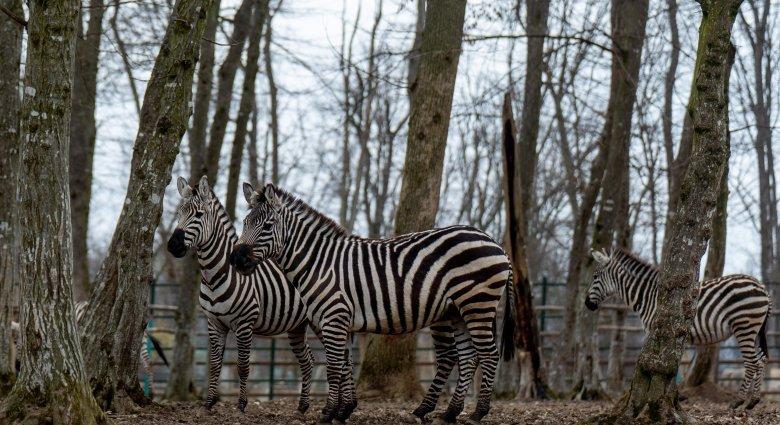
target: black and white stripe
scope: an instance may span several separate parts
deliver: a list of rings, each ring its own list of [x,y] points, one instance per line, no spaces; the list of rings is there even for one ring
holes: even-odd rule
[[[696,312],[690,333],[692,343],[696,345],[706,345],[723,341],[733,335],[737,341],[744,359],[745,371],[739,394],[739,399],[732,406],[736,408],[741,405],[749,409],[760,401],[760,388],[767,359],[766,322],[772,304],[768,292],[758,280],[749,275],[730,275],[705,281],[700,284]],[[658,268],[643,261],[631,253],[618,249],[609,253],[593,251],[593,256],[596,261],[596,269],[585,303],[590,310],[595,310],[602,301],[615,294],[639,314],[644,326],[648,330],[656,315],[659,278]]]
[[[402,334],[432,326],[437,344],[438,369],[435,384],[444,385],[459,350],[460,375],[458,388],[443,419],[452,423],[462,410],[465,392],[477,363],[482,371],[482,384],[476,409],[469,419],[477,422],[488,413],[499,353],[495,341],[495,319],[500,297],[505,287],[511,288],[511,266],[503,249],[484,232],[469,226],[456,226],[409,234],[393,238],[372,240],[350,235],[341,227],[289,193],[270,185],[256,192],[246,183],[243,190],[252,209],[245,220],[243,233],[231,256],[231,261],[242,273],[251,273],[259,262],[273,258],[300,292],[307,306],[309,319],[323,342],[327,356],[329,393],[321,421],[328,422],[334,418],[345,422],[356,404],[348,395],[338,398],[350,332],[366,332],[384,334]],[[434,408],[440,389],[432,386],[423,404],[414,413],[421,419]],[[512,332],[506,332],[508,345],[513,345]],[[514,317],[510,315],[504,327],[514,325]]]
[[[306,330],[307,326],[305,306],[298,292],[287,280],[279,268],[271,261],[262,262],[250,275],[238,274],[228,261],[228,256],[237,240],[237,236],[230,217],[210,188],[205,175],[196,188],[191,188],[181,176],[178,181],[178,189],[182,199],[178,211],[178,225],[168,242],[168,250],[176,257],[182,258],[190,248],[195,248],[201,269],[200,304],[208,320],[209,346],[209,385],[206,406],[210,408],[218,401],[218,383],[221,370],[226,338],[229,331],[234,331],[237,343],[240,392],[238,407],[243,411],[247,403],[246,387],[253,334],[269,336],[287,333],[291,347],[300,365],[302,382],[298,411],[305,412],[308,408],[313,362],[313,355],[306,341]]]

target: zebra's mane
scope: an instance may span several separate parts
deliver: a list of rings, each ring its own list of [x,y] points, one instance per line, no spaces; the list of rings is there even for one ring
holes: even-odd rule
[[[294,195],[272,184],[265,186],[272,188],[283,204],[290,210],[298,214],[301,218],[310,219],[318,225],[329,231],[334,235],[339,236],[350,236],[350,232],[336,222],[307,203]]]
[[[618,261],[623,267],[630,269],[633,268],[630,266],[637,266],[643,268],[647,268],[658,271],[658,267],[641,258],[636,254],[622,247],[612,248],[610,252],[610,258]]]

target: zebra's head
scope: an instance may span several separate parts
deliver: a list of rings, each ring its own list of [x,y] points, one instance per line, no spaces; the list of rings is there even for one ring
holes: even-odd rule
[[[276,259],[281,252],[283,245],[283,233],[281,215],[282,203],[273,185],[269,184],[255,191],[250,183],[244,183],[242,190],[251,210],[244,220],[242,233],[230,256],[230,262],[241,273],[247,275],[251,274],[259,263],[268,259]]]
[[[177,183],[178,190],[182,200],[177,210],[178,224],[168,241],[167,248],[172,255],[178,258],[184,257],[189,249],[208,239],[213,226],[208,225],[208,217],[212,211],[211,204],[214,196],[209,186],[207,177],[203,176],[196,188],[190,187],[186,179],[179,177]]]
[[[591,253],[595,262],[593,279],[588,291],[585,301],[585,305],[589,310],[594,311],[598,309],[600,303],[618,291],[616,280],[610,271],[611,256],[605,251],[594,251]]]

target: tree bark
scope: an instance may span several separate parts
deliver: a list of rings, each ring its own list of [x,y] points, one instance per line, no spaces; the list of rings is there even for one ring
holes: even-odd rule
[[[19,154],[20,158],[18,208],[20,252],[25,255],[20,268],[23,295],[20,312],[21,339],[20,344],[21,372],[2,407],[0,422],[50,422],[60,424],[101,424],[107,420],[92,396],[85,372],[85,364],[75,326],[75,313],[72,295],[72,250],[68,179],[68,136],[79,2],[75,0],[38,0],[30,2],[29,36],[24,84],[24,97],[21,110]]]
[[[0,105],[0,185],[3,189],[0,193],[0,397],[4,396],[10,389],[15,379],[14,356],[14,343],[11,331],[10,322],[15,319],[14,312],[19,302],[19,277],[17,204],[16,199],[19,168],[19,113],[20,105],[19,86],[23,27],[3,14],[0,18],[0,55],[3,59],[0,63]],[[0,4],[20,18],[24,16],[22,0],[0,0]]]
[[[689,337],[689,331],[695,312],[699,263],[704,252],[710,235],[713,214],[717,203],[720,182],[728,160],[730,148],[728,134],[728,81],[734,49],[730,40],[732,27],[742,0],[701,0],[702,14],[693,84],[688,109],[692,116],[693,138],[691,159],[681,184],[677,210],[670,221],[668,247],[663,254],[656,316],[636,365],[631,387],[611,413],[598,419],[603,423],[632,423],[639,414],[646,409],[651,421],[668,423],[681,422],[686,419],[677,402],[674,378]]]
[[[137,372],[142,333],[146,323],[149,285],[152,279],[152,258],[154,234],[160,218],[165,188],[170,180],[172,167],[188,122],[194,70],[211,0],[177,0],[145,93],[140,124],[134,147],[129,182],[125,200],[106,258],[99,271],[81,332],[85,356],[89,369],[90,384],[102,408],[122,412],[129,406],[146,401],[138,383]]]
[[[727,212],[729,191],[728,186],[728,163],[720,182],[720,187],[715,212],[712,221],[712,233],[709,242],[707,258],[704,274],[704,280],[713,279],[722,276],[725,264],[727,233]],[[714,366],[719,354],[719,343],[696,347],[695,361],[686,379],[685,384],[690,387],[694,387],[713,382],[715,373]]]
[[[626,208],[621,208],[627,187],[631,124],[648,12],[648,1],[613,0],[611,14],[613,49],[610,94],[603,134],[604,144],[610,146],[606,159],[604,181],[601,193],[601,200],[591,243],[592,250],[610,247],[619,242],[617,233],[624,231],[628,212]],[[597,338],[595,338],[598,316],[584,308],[584,301],[591,279],[582,279],[576,303],[577,318],[575,338],[576,367],[574,385],[575,399],[589,399],[602,397],[598,381],[599,369]],[[588,254],[584,260],[585,276],[591,277],[594,264],[592,257]]]
[[[73,82],[72,115],[70,126],[70,192],[73,239],[73,273],[74,297],[76,301],[84,301],[89,298],[90,284],[88,246],[88,231],[92,178],[92,171],[96,134],[95,109],[98,66],[104,14],[105,9],[103,0],[89,0],[89,19],[86,33],[81,33],[82,19],[79,19],[79,32],[76,44],[75,73]]]
[[[678,178],[673,169],[674,159],[674,147],[672,130],[674,121],[673,118],[673,100],[676,77],[676,73],[679,61],[680,47],[679,32],[677,22],[677,10],[678,8],[676,0],[667,0],[667,10],[670,29],[670,63],[664,81],[664,100],[662,126],[663,131],[667,170],[667,186],[670,190]]]
[[[271,182],[275,184],[279,184],[279,145],[278,100],[278,88],[274,79],[273,62],[271,54],[272,32],[272,20],[273,16],[269,14],[267,18],[267,27],[265,33],[263,50],[266,78],[268,83],[270,106],[270,125],[272,149],[271,150]]]
[[[514,272],[515,298],[514,307],[516,311],[517,324],[514,336],[519,353],[516,358],[521,376],[517,396],[524,399],[531,398],[546,398],[545,384],[542,372],[541,351],[538,325],[533,307],[533,299],[526,255],[526,241],[525,214],[528,210],[523,204],[525,197],[524,191],[530,189],[524,179],[522,170],[528,166],[524,161],[530,153],[521,151],[532,146],[523,146],[521,140],[515,141],[516,130],[510,93],[505,93],[502,112],[502,127],[504,159],[504,191],[507,222],[506,229],[506,243]],[[532,376],[523,376],[524,371],[530,371]]]
[[[236,118],[236,129],[232,146],[229,167],[229,174],[227,186],[226,209],[229,216],[234,218],[235,212],[238,182],[240,177],[241,165],[247,136],[248,124],[255,102],[255,81],[259,69],[260,41],[265,20],[268,15],[269,9],[269,0],[257,1],[254,9],[247,52],[247,64],[245,68],[242,94],[238,114]]]
[[[221,150],[225,136],[233,95],[233,87],[237,70],[240,63],[242,53],[249,29],[252,7],[256,0],[242,0],[241,4],[237,10],[233,22],[234,23],[230,46],[227,54],[218,72],[219,79],[218,88],[215,104],[215,111],[209,134],[209,139],[204,166],[202,174],[206,174],[213,188],[216,184]]]
[[[395,234],[402,234],[434,228],[438,207],[448,129],[461,46],[466,5],[466,0],[442,0],[428,2],[420,49],[420,60],[417,78],[411,85],[411,100],[408,138],[400,197],[395,222]],[[396,336],[370,336],[359,381],[362,388],[380,390],[383,394],[412,398],[421,392],[415,368],[415,334]]]

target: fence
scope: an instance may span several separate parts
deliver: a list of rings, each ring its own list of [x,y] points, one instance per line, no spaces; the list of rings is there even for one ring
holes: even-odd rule
[[[255,337],[252,349],[250,371],[247,387],[250,398],[265,400],[297,396],[299,387],[297,362],[291,352],[285,336],[271,337]],[[613,332],[622,332],[625,337],[625,347],[622,362],[625,380],[629,379],[644,339],[644,332],[638,317],[633,312],[612,303],[599,309],[599,362],[605,372]],[[566,284],[550,282],[544,279],[533,286],[534,299],[539,325],[544,361],[551,362],[557,346],[557,337],[562,325]],[[151,287],[150,332],[160,340],[168,357],[172,357],[172,347],[176,313],[175,302],[178,295],[178,284],[156,283]],[[736,389],[742,376],[742,359],[734,338],[721,343],[717,366],[716,380],[725,387]],[[770,355],[763,391],[771,395],[780,394],[780,360],[771,355],[780,356],[780,316],[773,315],[768,325],[768,339]],[[205,316],[199,312],[194,339],[195,348],[194,385],[199,392],[205,391],[207,383],[207,329]],[[238,396],[235,341],[231,333],[228,339],[221,379],[220,393],[226,397]],[[429,331],[422,331],[418,333],[417,358],[418,374],[423,385],[430,383],[434,373],[434,356]],[[316,359],[313,377],[312,396],[322,397],[327,393],[323,347],[318,340],[310,335],[309,341]],[[164,394],[170,370],[154,355],[152,363],[152,377],[141,376],[146,391],[158,395]],[[359,374],[366,335],[356,335],[353,344],[353,357],[355,361],[355,372]],[[689,349],[683,358],[680,375],[682,376],[690,364],[693,356],[693,350]],[[625,323],[614,323],[615,311],[626,311]],[[769,284],[773,293],[777,284]],[[778,311],[777,306],[773,306],[773,311]]]

